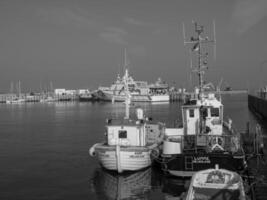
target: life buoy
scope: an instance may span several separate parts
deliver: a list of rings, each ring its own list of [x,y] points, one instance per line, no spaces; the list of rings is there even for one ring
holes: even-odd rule
[[[96,155],[94,146],[90,148],[89,151],[89,155],[93,157]]]
[[[224,151],[224,147],[223,149],[224,144],[224,140],[223,138],[219,136],[215,136],[215,137],[213,136],[211,140],[210,146],[211,144],[211,148],[212,152],[214,150],[219,150]]]
[[[158,158],[159,156],[159,150],[157,149],[153,149],[152,148],[151,153],[152,158]]]
[[[95,148],[98,144],[99,145],[103,143],[97,143],[93,145],[89,150],[89,155],[94,157],[95,156],[96,156]]]
[[[161,167],[164,173],[165,171],[165,174],[168,170],[168,167],[167,163],[163,163],[162,162]]]
[[[207,133],[211,132],[211,128],[208,126],[206,126],[205,131],[205,133]]]

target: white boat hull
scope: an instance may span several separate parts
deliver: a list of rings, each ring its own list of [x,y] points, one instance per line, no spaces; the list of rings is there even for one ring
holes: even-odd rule
[[[217,164],[215,169],[202,170],[195,173],[191,180],[187,195],[186,200],[203,199],[230,199],[247,200],[245,192],[243,181],[241,176],[235,172],[223,169],[219,169]]]
[[[131,97],[131,101],[134,102],[169,102],[170,100],[170,96],[168,94],[164,95],[148,95],[136,94],[132,94]],[[112,94],[108,92],[104,91],[103,90],[101,98],[99,96],[100,100],[111,101],[117,102],[121,102],[125,101],[125,96],[124,94],[118,95],[120,94]]]
[[[124,171],[135,171],[143,169],[147,167],[151,166],[151,159],[150,154],[151,150],[149,148],[145,147],[134,147],[114,146],[110,146],[101,144],[94,146],[94,151],[101,165],[105,168],[109,170],[114,170],[119,172],[120,173]]]
[[[170,100],[170,96],[168,95],[151,95],[150,98],[151,98],[151,102],[169,102]]]
[[[9,104],[21,104],[27,102],[23,99],[18,99],[16,100],[7,100],[6,103]]]

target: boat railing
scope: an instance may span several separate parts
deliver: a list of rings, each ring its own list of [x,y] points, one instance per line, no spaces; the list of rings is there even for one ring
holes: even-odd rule
[[[203,152],[203,151],[208,152],[229,152],[234,153],[238,152],[241,148],[240,139],[238,135],[213,135],[200,134],[196,135],[182,135],[173,137],[165,138],[165,140],[172,142],[180,143],[181,145],[182,150],[186,151]]]

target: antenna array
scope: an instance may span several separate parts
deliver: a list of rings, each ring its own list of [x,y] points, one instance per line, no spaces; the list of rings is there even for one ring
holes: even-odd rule
[[[183,30],[184,46],[189,45],[191,46],[190,52],[190,56],[192,51],[195,54],[197,58],[197,64],[194,68],[192,62],[192,57],[191,55],[190,58],[190,64],[193,69],[192,71],[196,72],[198,75],[199,87],[200,93],[202,93],[204,88],[204,82],[203,78],[205,71],[206,68],[207,70],[208,58],[208,53],[204,51],[204,45],[209,43],[213,44],[214,48],[214,59],[216,59],[216,50],[215,21],[213,21],[213,31],[214,37],[213,39],[209,39],[209,37],[203,37],[202,35],[204,31],[204,26],[197,23],[193,21],[194,26],[196,34],[196,37],[192,36],[189,40],[186,39],[186,35],[184,23],[183,24]]]

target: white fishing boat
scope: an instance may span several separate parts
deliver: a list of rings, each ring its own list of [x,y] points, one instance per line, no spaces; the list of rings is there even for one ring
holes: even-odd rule
[[[127,94],[125,101],[125,118],[117,120],[111,119],[107,120],[106,131],[105,133],[106,141],[102,143],[98,143],[92,146],[89,151],[91,156],[96,156],[100,163],[103,167],[109,170],[114,170],[120,173],[124,171],[134,171],[142,169],[150,166],[152,162],[154,156],[159,152],[158,148],[162,143],[165,128],[163,123],[153,123],[145,118],[143,114],[143,110],[139,107],[136,111],[137,115],[137,119],[135,120],[129,118],[129,111],[130,101],[131,97],[128,91],[127,82],[128,73],[126,76],[124,80]]]
[[[243,181],[241,176],[235,172],[223,169],[219,169],[217,164],[215,169],[209,169],[201,171],[195,173],[191,180],[191,181],[187,195],[186,200],[203,200],[216,199],[221,200],[219,199],[226,200],[246,200],[246,196]]]

